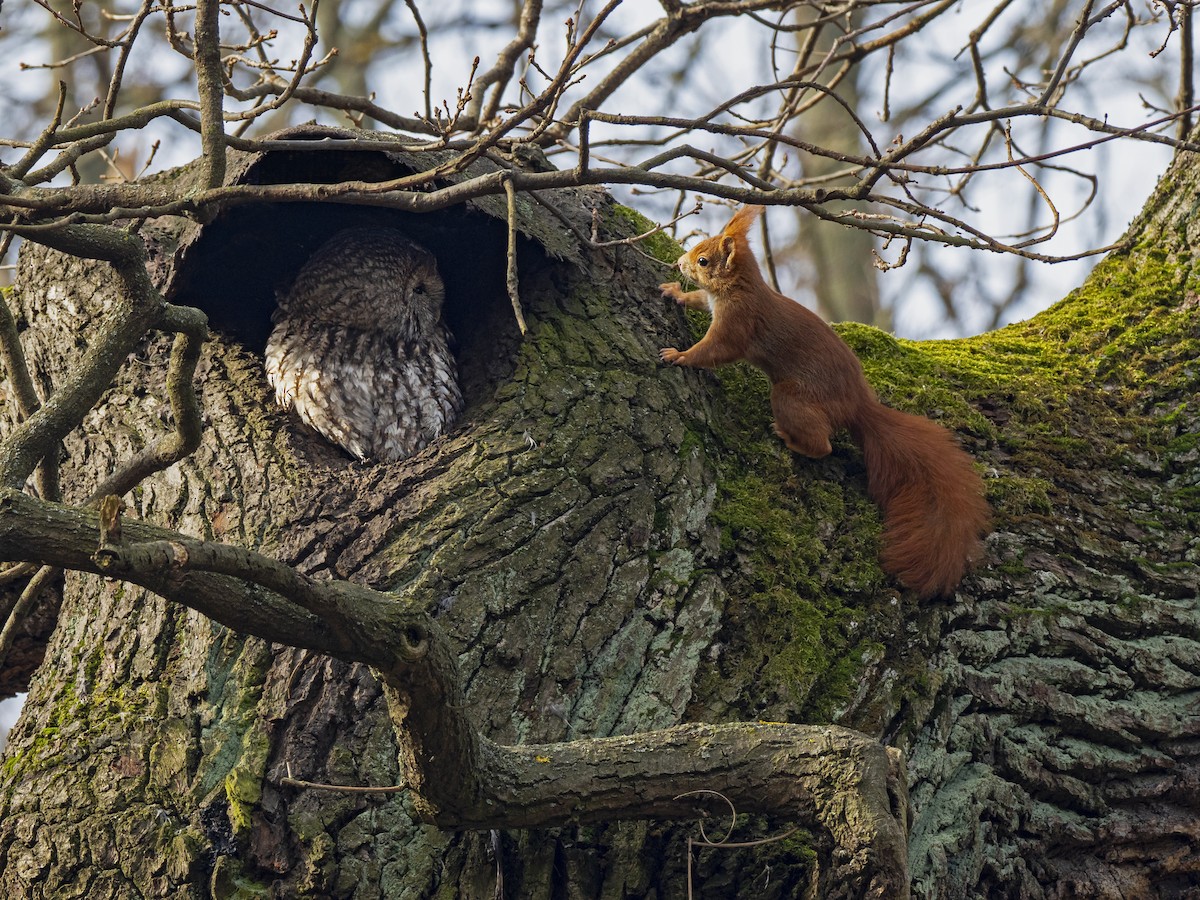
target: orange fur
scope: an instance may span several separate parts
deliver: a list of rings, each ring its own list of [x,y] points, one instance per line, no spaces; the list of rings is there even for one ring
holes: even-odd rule
[[[714,317],[705,336],[686,352],[664,347],[659,357],[672,364],[710,368],[745,359],[764,371],[772,383],[771,401],[777,433],[792,451],[815,458],[831,453],[830,438],[837,429],[846,428],[863,450],[870,496],[883,509],[885,524],[881,562],[885,570],[924,597],[951,594],[969,565],[978,557],[990,521],[981,478],[950,432],[930,420],[881,405],[849,346],[818,316],[765,284],[746,235],[762,207],[742,207],[720,234],[703,240],[679,260],[679,270],[705,290],[684,292],[677,282],[662,285],[663,295],[689,307],[709,309]]]

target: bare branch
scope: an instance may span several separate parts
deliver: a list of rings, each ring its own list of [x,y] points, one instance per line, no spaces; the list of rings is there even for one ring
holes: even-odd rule
[[[58,99],[55,112],[50,122],[31,146],[23,158],[10,168],[9,173],[12,178],[19,179],[23,178],[49,148],[53,146],[55,134],[61,124],[63,112],[67,94],[67,86],[61,80],[58,84]]]
[[[507,265],[506,285],[515,317],[521,334],[524,336],[528,330],[522,310],[519,295],[519,282],[517,270],[516,249],[517,228],[516,197],[511,178],[504,180],[504,187],[507,200],[508,222]]]
[[[22,592],[18,600],[9,613],[0,634],[0,669],[2,669],[10,651],[18,629],[25,620],[42,590],[49,582],[60,574],[60,570],[50,566],[42,566],[30,580]]]
[[[1176,109],[1184,111],[1179,120],[1175,134],[1179,140],[1186,140],[1191,136],[1193,118],[1189,110],[1194,106],[1194,66],[1192,5],[1188,3],[1181,3],[1179,7],[1179,19],[1178,26],[1181,33],[1180,69],[1179,88],[1175,105]]]
[[[118,42],[119,51],[107,92],[101,118],[109,119],[113,116],[119,97],[126,67],[142,25],[156,5],[157,0],[144,0],[137,12],[132,18],[128,27]]]
[[[824,835],[835,845],[840,879],[881,896],[903,896],[907,886],[904,822],[906,798],[891,795],[895,759],[876,740],[844,728],[776,724],[686,725],[638,735],[504,748],[481,737],[465,715],[453,646],[431,617],[399,599],[342,582],[306,583],[290,601],[258,587],[288,568],[251,552],[195,540],[141,523],[124,523],[122,545],[107,544],[93,552],[100,534],[98,512],[42,503],[15,491],[0,491],[0,556],[15,559],[40,555],[66,567],[119,576],[248,633],[370,664],[380,671],[401,750],[405,784],[418,817],[445,828],[540,827],[629,819],[676,819],[710,815],[707,786],[720,783],[723,795],[743,809],[800,820]],[[292,607],[299,601],[321,609],[320,619]]]
[[[195,46],[194,53],[198,92],[200,99],[201,137],[206,170],[205,184],[209,187],[217,187],[223,183],[226,164],[226,147],[224,135],[224,85],[221,68],[219,23],[220,15],[220,0],[196,0]]]
[[[110,261],[124,288],[124,303],[107,316],[93,337],[75,373],[47,399],[43,405],[6,435],[0,443],[0,484],[13,487],[21,486],[39,461],[56,452],[60,441],[78,425],[107,389],[137,341],[161,318],[164,302],[150,282],[145,266],[145,252],[140,239],[116,229],[92,226],[70,226],[39,235],[36,239],[64,252]]]
[[[516,34],[511,42],[503,48],[492,67],[475,78],[470,87],[473,98],[467,109],[467,115],[473,122],[476,131],[491,122],[501,104],[504,92],[513,75],[518,58],[533,47],[542,11],[542,0],[524,0],[518,19]],[[483,104],[489,88],[493,88],[485,108]]]
[[[201,410],[193,381],[203,342],[207,339],[207,317],[198,309],[167,305],[163,313],[161,327],[178,332],[170,354],[167,378],[167,392],[174,420],[174,430],[168,435],[156,440],[135,457],[122,465],[95,489],[89,503],[109,495],[123,495],[138,485],[147,477],[187,457],[198,447],[201,439]]]
[[[0,353],[17,405],[18,419],[23,422],[39,410],[41,404],[28,369],[15,319],[7,302],[0,300]],[[61,491],[59,483],[59,455],[57,446],[43,456],[37,467],[36,482],[39,495],[44,499],[55,501],[61,500]]]
[[[424,116],[425,120],[431,120],[433,115],[431,82],[433,67],[429,49],[429,36],[426,26],[414,0],[404,0],[413,18],[419,32],[421,50],[424,67],[424,87],[423,91],[424,105]],[[314,8],[313,18],[315,21],[315,6]]]

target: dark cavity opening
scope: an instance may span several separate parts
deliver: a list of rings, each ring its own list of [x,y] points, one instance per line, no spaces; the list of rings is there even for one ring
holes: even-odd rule
[[[469,407],[511,376],[520,339],[506,287],[506,223],[464,204],[424,215],[366,206],[306,202],[251,204],[232,208],[217,216],[184,252],[167,298],[173,302],[202,308],[209,316],[211,328],[261,355],[272,326],[270,319],[279,292],[285,291],[312,253],[335,233],[348,228],[368,227],[395,228],[434,253],[447,292],[442,314],[455,339],[453,348],[459,367],[461,387]],[[251,167],[243,181],[256,184],[305,183],[338,183],[350,180],[380,182],[408,174],[408,170],[379,152],[271,152]],[[522,238],[518,245],[518,265],[523,279],[551,264],[539,246]]]

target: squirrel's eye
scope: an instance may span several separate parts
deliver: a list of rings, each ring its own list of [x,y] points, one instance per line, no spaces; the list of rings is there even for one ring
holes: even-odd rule
[[[701,267],[706,267],[709,265],[709,261],[707,257],[702,257],[697,258],[697,264]]]

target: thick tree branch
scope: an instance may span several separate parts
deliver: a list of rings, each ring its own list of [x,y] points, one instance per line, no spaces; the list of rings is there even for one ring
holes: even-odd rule
[[[67,569],[101,575],[113,575],[186,605],[232,628],[291,645],[343,657],[352,649],[352,643],[323,626],[320,617],[303,609],[296,594],[287,599],[259,583],[275,577],[272,570],[289,569],[266,557],[226,545],[210,545],[217,560],[205,571],[196,564],[206,562],[198,542],[179,533],[136,522],[122,522],[122,544],[114,546],[101,545],[100,514],[97,510],[41,502],[15,490],[0,490],[0,557],[15,561],[41,561]],[[222,568],[238,568],[241,579],[219,574]]]
[[[467,108],[467,115],[476,123],[476,127],[491,120],[495,115],[502,101],[504,92],[512,78],[517,61],[522,53],[528,52],[533,47],[542,10],[542,0],[525,0],[520,12],[517,31],[512,41],[501,51],[492,67],[479,75],[471,86],[472,99]],[[484,109],[484,100],[489,88],[493,88],[490,99]]]
[[[26,420],[40,408],[41,404],[30,375],[21,343],[16,321],[7,303],[0,298],[0,354],[17,406],[18,419]],[[43,499],[57,501],[61,499],[61,489],[59,481],[59,460],[57,452],[49,452],[38,463],[36,479],[38,492]]]
[[[226,149],[224,137],[224,85],[222,77],[219,22],[220,18],[220,0],[197,0],[196,13],[194,57],[201,114],[201,136],[206,175],[205,182],[207,187],[217,187],[224,182],[226,162]]]
[[[425,680],[387,678],[391,708],[405,752],[405,772],[421,817],[444,828],[541,828],[625,820],[715,819],[727,813],[727,805],[708,792],[718,792],[740,812],[777,816],[812,830],[821,844],[832,845],[833,881],[845,896],[905,898],[909,893],[906,847],[907,799],[902,759],[870,737],[844,728],[765,723],[718,725],[691,724],[628,736],[506,748],[481,739],[478,747],[450,747],[441,738],[444,721],[423,720]],[[472,763],[472,778],[460,775]]]
[[[898,765],[876,740],[846,729],[778,724],[690,725],[622,737],[506,748],[481,738],[466,714],[454,649],[440,627],[421,609],[397,598],[343,582],[311,582],[285,566],[251,551],[202,541],[133,521],[122,524],[119,543],[102,543],[99,512],[39,502],[15,490],[0,492],[0,558],[37,561],[82,571],[121,577],[248,634],[372,665],[383,678],[413,806],[424,820],[448,829],[547,827],[622,819],[677,819],[722,813],[703,790],[721,791],[740,811],[781,816],[811,828],[836,848],[837,876],[852,895],[888,898],[907,896],[905,829],[907,800],[899,791]]]
[[[74,374],[51,395],[39,409],[12,430],[0,444],[0,485],[18,487],[23,484],[40,460],[56,450],[60,441],[79,423],[105,392],[137,342],[161,317],[164,307],[163,299],[150,281],[145,264],[145,251],[140,239],[118,229],[93,226],[72,226],[40,235],[39,239],[51,247],[80,256],[110,261],[123,286],[123,303],[105,316]]]
[[[207,337],[207,315],[194,308],[169,305],[165,308],[162,325],[177,332],[168,363],[167,393],[173,416],[174,428],[170,434],[155,441],[102,482],[91,495],[92,502],[108,495],[123,495],[141,483],[144,478],[185,458],[199,446],[202,428],[200,403],[196,395],[193,380],[203,344]]]

